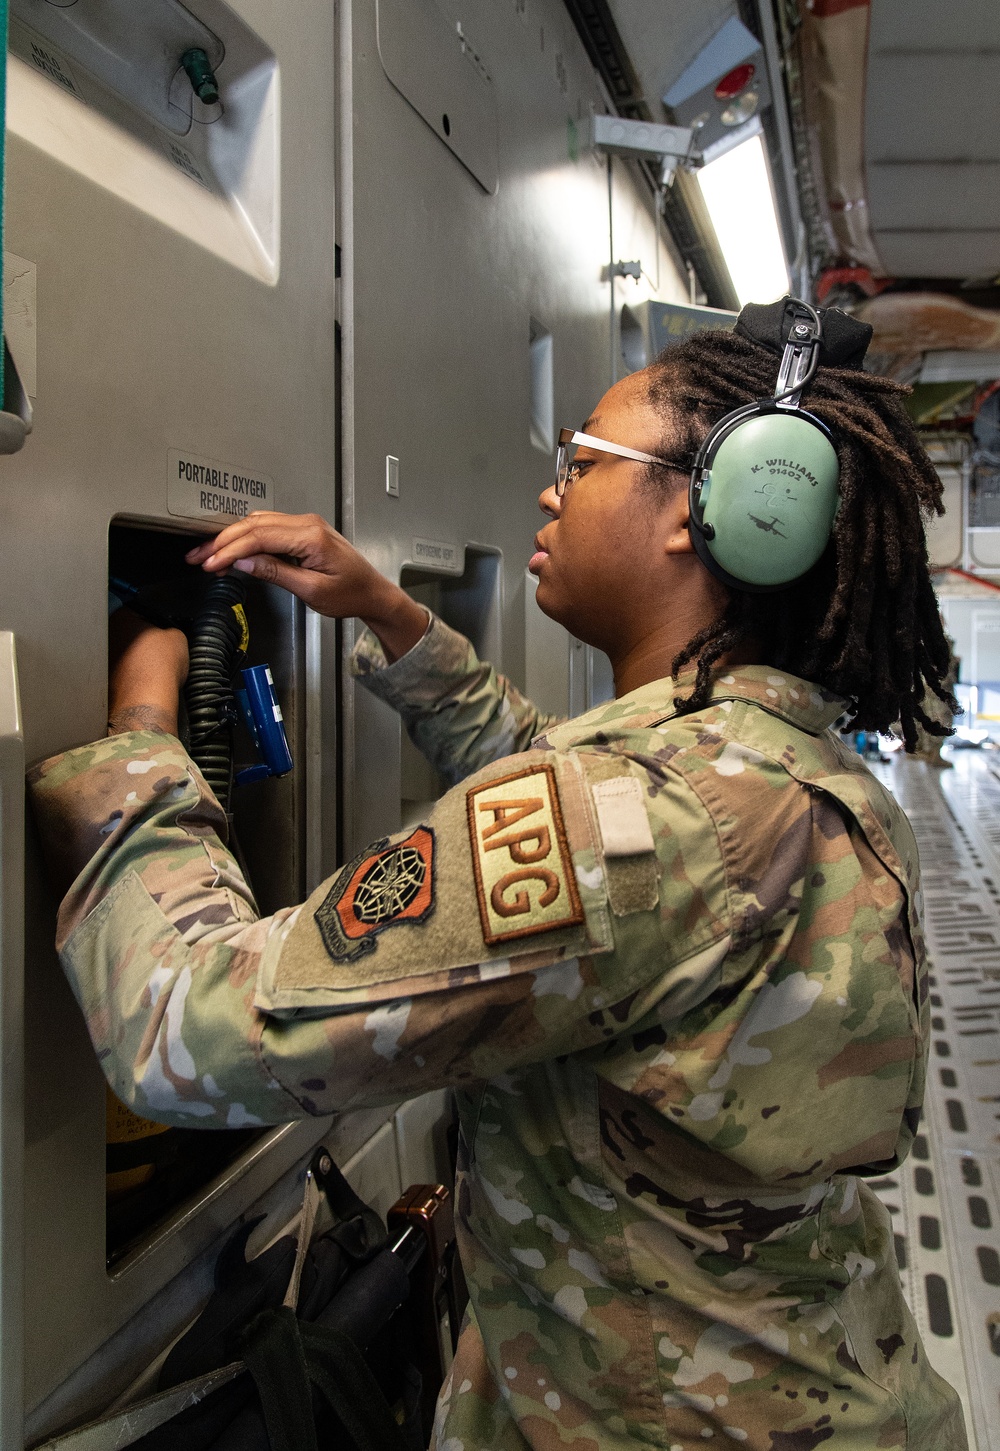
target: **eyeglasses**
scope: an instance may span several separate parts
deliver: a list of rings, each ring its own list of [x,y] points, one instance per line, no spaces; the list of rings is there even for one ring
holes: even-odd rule
[[[598,452],[611,454],[634,461],[663,466],[687,473],[689,466],[654,456],[644,452],[598,438],[588,433],[565,428],[560,429],[556,458],[556,474],[555,489],[558,497],[563,497],[569,485],[580,477],[581,467],[571,459],[571,449],[575,455],[576,446],[585,446]]]

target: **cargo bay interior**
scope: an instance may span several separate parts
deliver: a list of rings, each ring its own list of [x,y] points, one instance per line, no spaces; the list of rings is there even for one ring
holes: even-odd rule
[[[1000,705],[1000,237],[997,13],[974,0],[788,0],[315,0],[284,8],[251,0],[9,0],[3,253],[2,578],[0,585],[0,1037],[0,1446],[74,1450],[131,1444],[158,1424],[152,1406],[164,1357],[209,1301],[220,1252],[241,1226],[257,1252],[300,1223],[304,1174],[320,1146],[382,1216],[414,1185],[450,1184],[452,1108],[443,1090],[402,1104],[268,1130],[150,1132],[111,1100],[52,946],[56,908],[22,804],[24,764],[101,733],[106,719],[107,610],[136,592],[170,594],[189,543],[255,507],[324,515],[391,578],[461,631],[546,710],[574,716],[613,694],[607,659],[541,615],[525,566],[561,423],[579,424],[607,386],[697,327],[730,326],[748,294],[699,174],[743,146],[759,146],[790,291],[873,324],[872,366],[913,387],[908,405],[944,482],[947,510],[928,532],[938,597],[960,661],[958,733],[941,753],[906,761],[889,738],[857,742],[912,819],[921,849],[934,976],[932,1069],[924,1120],[910,1161],[875,1187],[892,1214],[902,1282],[933,1363],[962,1394],[971,1446],[1000,1448],[1000,1057],[995,1056],[1000,970]],[[248,665],[268,666],[294,769],[234,787],[233,820],[261,909],[297,902],[370,841],[416,822],[443,785],[401,732],[398,716],[357,686],[345,665],[355,634],[252,581],[243,604]],[[241,727],[234,748],[243,767],[255,744]]]

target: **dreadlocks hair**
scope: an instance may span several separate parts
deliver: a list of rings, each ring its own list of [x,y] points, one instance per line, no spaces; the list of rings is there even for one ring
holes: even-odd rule
[[[923,521],[943,512],[941,482],[902,404],[907,389],[885,378],[856,369],[819,367],[803,404],[832,429],[840,464],[840,503],[829,545],[815,567],[785,590],[768,594],[732,590],[720,616],[690,640],[672,662],[673,678],[694,661],[696,672],[693,693],[674,701],[686,713],[708,705],[715,663],[743,642],[752,641],[766,651],[766,663],[811,681],[849,702],[845,728],[901,733],[908,752],[916,750],[918,726],[936,737],[952,733],[927,713],[923,703],[932,695],[954,714],[959,709],[947,682],[951,653],[931,583]],[[648,369],[650,400],[670,426],[668,454],[693,457],[713,425],[731,409],[772,396],[779,364],[773,354],[736,334],[709,330],[663,352]],[[664,472],[650,465],[649,483],[660,486]]]

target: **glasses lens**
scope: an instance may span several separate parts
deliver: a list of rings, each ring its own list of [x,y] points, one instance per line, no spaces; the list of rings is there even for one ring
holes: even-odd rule
[[[557,496],[563,496],[565,492],[569,469],[569,462],[568,449],[566,445],[560,444],[557,449],[556,458],[556,480],[555,485]]]

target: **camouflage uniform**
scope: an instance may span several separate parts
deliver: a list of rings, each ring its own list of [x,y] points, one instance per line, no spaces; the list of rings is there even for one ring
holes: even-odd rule
[[[928,1016],[914,840],[898,807],[829,728],[843,705],[805,682],[759,666],[720,677],[708,709],[678,717],[670,680],[657,681],[567,724],[549,723],[437,620],[410,654],[388,668],[372,637],[361,640],[354,667],[370,687],[403,711],[415,739],[456,786],[416,829],[371,846],[306,901],[261,922],[222,836],[223,815],[178,742],[150,732],[118,736],[50,759],[32,773],[34,804],[54,867],[72,882],[59,914],[58,946],[111,1086],[140,1113],[169,1123],[209,1127],[268,1123],[391,1100],[449,1083],[457,1088],[463,1129],[457,1217],[472,1303],[434,1433],[439,1451],[607,1451],[639,1444],[688,1451],[714,1440],[764,1451],[889,1448],[958,1451],[966,1444],[958,1398],[930,1367],[901,1295],[888,1216],[855,1172],[884,1172],[905,1156],[919,1117]]]
[[[917,745],[915,755],[932,766],[939,768],[952,768],[953,762],[942,757],[942,750],[947,738],[931,734],[923,726],[917,725]],[[955,717],[948,705],[939,699],[935,692],[928,687],[921,702],[923,711],[932,720],[950,730],[954,728]],[[948,670],[942,682],[943,689],[953,693],[961,670],[961,663],[955,652],[955,643],[951,636],[947,636],[950,648],[950,658]]]

